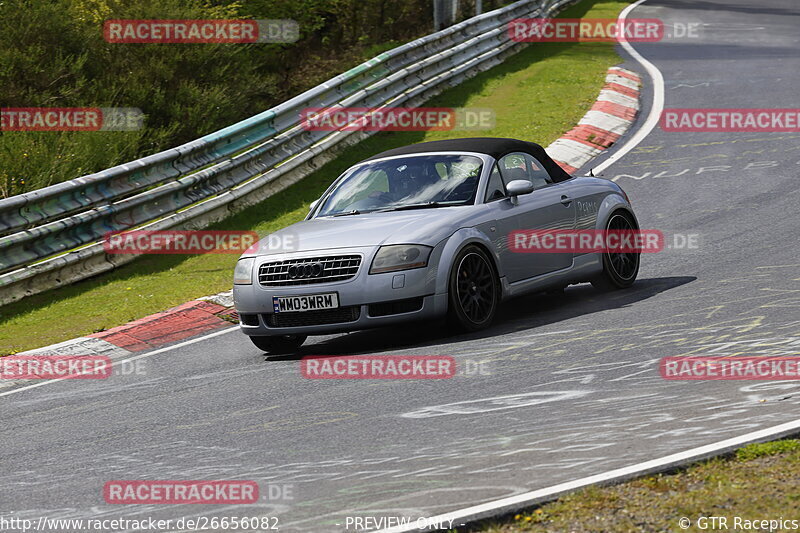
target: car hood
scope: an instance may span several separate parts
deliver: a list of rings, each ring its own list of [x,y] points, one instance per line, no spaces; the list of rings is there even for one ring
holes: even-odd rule
[[[323,217],[299,222],[273,233],[260,241],[262,245],[258,255],[267,255],[292,251],[308,251],[328,249],[384,245],[389,244],[423,244],[433,246],[456,231],[474,214],[474,210],[481,206],[461,206],[459,207],[435,208],[411,211],[375,213],[337,217]],[[281,249],[275,249],[275,242],[285,243]],[[268,246],[268,239],[274,246]]]

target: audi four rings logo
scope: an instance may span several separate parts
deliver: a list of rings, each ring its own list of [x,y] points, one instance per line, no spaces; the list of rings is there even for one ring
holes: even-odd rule
[[[292,265],[288,267],[287,275],[291,279],[299,279],[320,277],[323,272],[323,265],[317,262],[316,263],[312,263],[297,265]]]

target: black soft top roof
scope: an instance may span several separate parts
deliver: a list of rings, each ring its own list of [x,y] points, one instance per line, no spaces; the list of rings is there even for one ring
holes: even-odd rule
[[[516,152],[528,153],[540,161],[555,182],[564,181],[572,177],[550,158],[542,147],[535,143],[507,138],[487,138],[467,138],[433,141],[415,144],[384,151],[365,160],[366,161],[387,157],[402,155],[441,151],[460,151],[480,153],[486,154],[498,159],[509,153]]]

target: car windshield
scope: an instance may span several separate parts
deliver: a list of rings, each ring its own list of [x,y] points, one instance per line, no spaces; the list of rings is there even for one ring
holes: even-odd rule
[[[368,163],[357,167],[338,184],[325,200],[317,216],[332,216],[363,213],[368,212],[462,205],[470,204],[474,202],[483,160],[475,156],[459,155],[418,155]]]

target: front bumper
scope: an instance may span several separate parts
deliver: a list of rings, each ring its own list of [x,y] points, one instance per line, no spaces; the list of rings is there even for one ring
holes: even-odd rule
[[[265,313],[254,314],[257,325],[247,325],[240,322],[240,327],[243,333],[253,336],[268,336],[294,334],[307,335],[318,335],[353,331],[393,325],[410,321],[430,319],[444,314],[447,306],[447,294],[422,296],[422,305],[418,310],[382,316],[369,316],[370,305],[358,305],[358,318],[349,321],[324,324],[302,325],[286,327],[268,326],[269,314]]]
[[[404,271],[369,275],[368,271],[378,247],[316,251],[310,253],[263,256],[258,258],[254,266],[253,285],[234,285],[233,294],[235,307],[240,317],[240,326],[243,333],[253,336],[268,336],[292,334],[315,335],[359,330],[391,325],[408,321],[428,319],[443,315],[447,308],[447,295],[445,289],[437,293],[436,274],[440,250],[436,250],[432,253],[427,267]],[[263,286],[257,281],[260,264],[279,260],[326,255],[327,251],[333,254],[360,254],[362,258],[358,272],[354,278],[343,281],[291,286]],[[340,309],[331,311],[311,311],[295,313],[273,313],[273,297],[310,295],[337,292]]]

